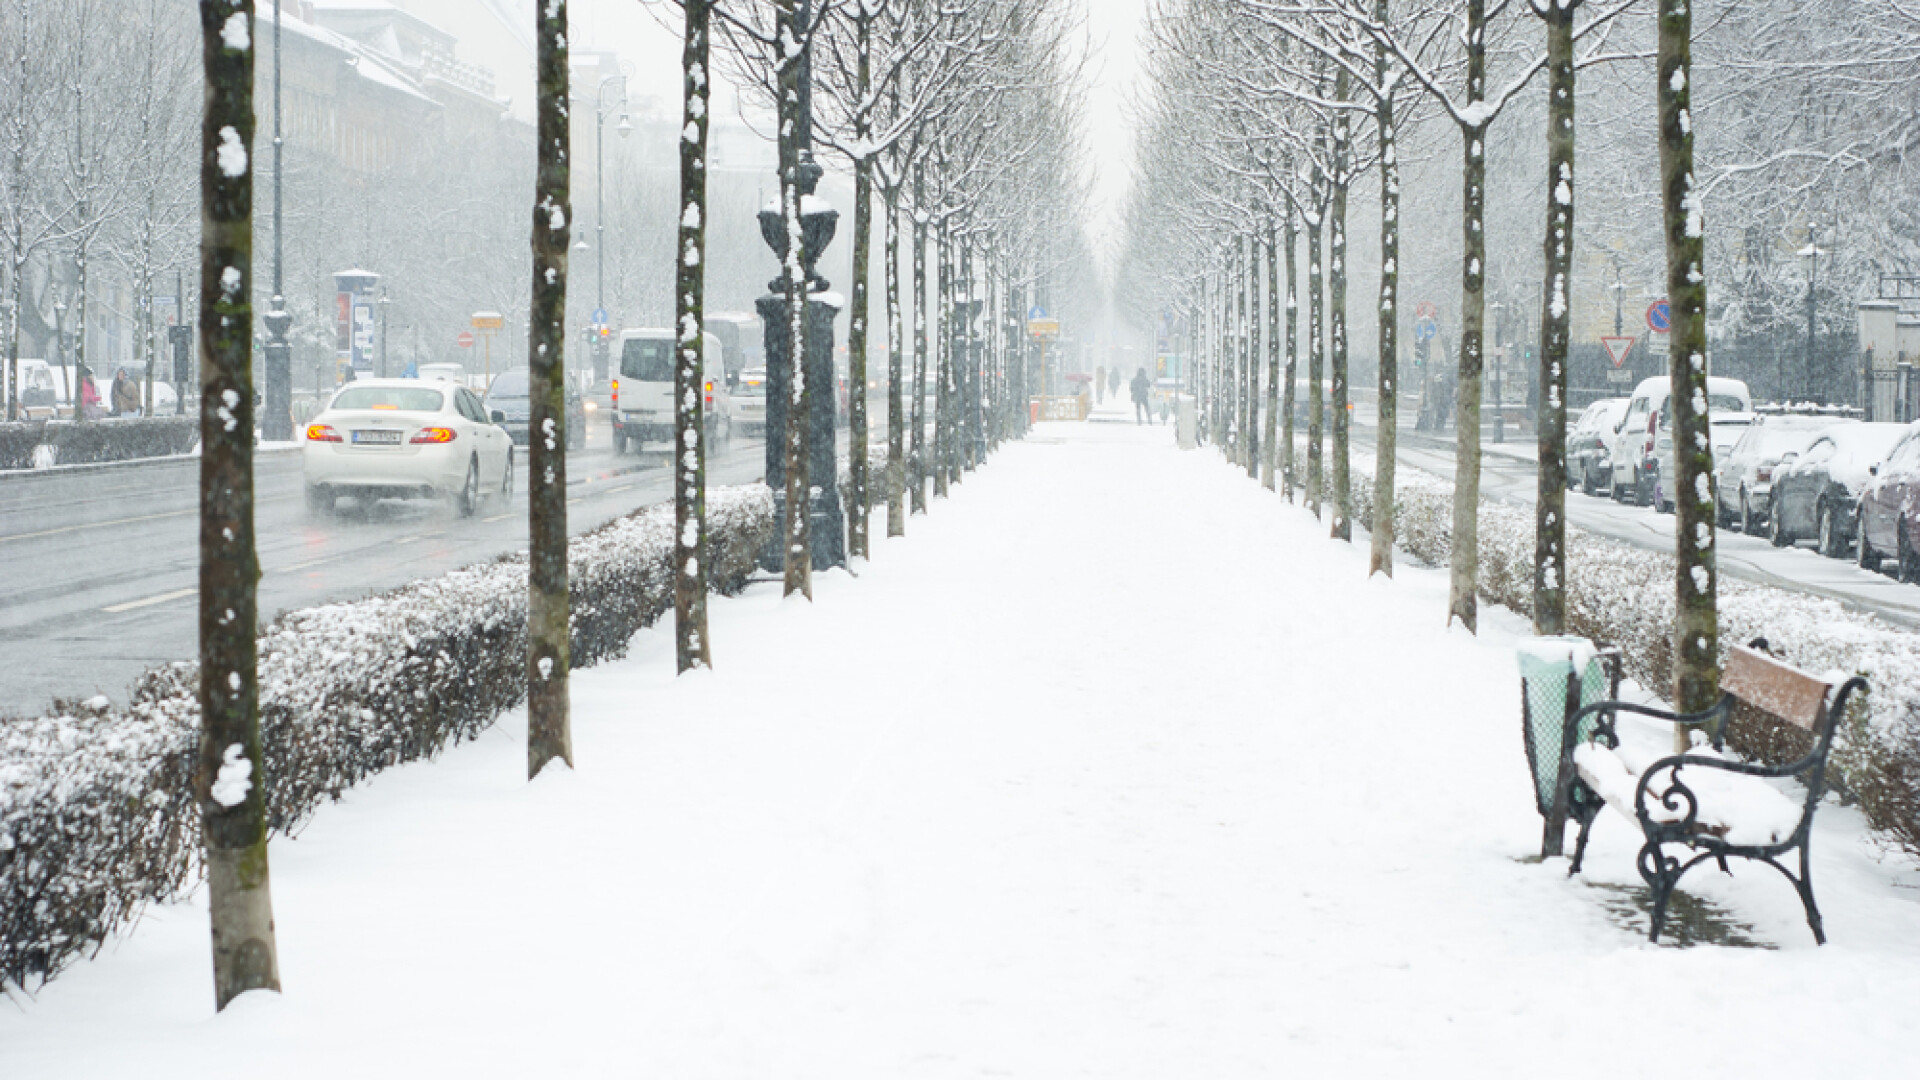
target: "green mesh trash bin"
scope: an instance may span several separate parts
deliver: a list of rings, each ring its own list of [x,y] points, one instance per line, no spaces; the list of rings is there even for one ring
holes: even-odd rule
[[[1595,719],[1584,720],[1568,742],[1567,721],[1581,706],[1609,699],[1613,689],[1602,650],[1584,638],[1562,636],[1527,639],[1516,648],[1523,689],[1523,738],[1538,810],[1545,820],[1542,857],[1560,855],[1572,778],[1562,772],[1569,748],[1592,735]]]

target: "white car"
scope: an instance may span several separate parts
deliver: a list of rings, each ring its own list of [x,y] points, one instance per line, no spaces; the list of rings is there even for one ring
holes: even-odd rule
[[[307,507],[318,516],[331,511],[338,496],[366,498],[418,497],[451,499],[461,516],[472,516],[487,492],[506,502],[513,490],[512,440],[504,428],[489,419],[475,393],[455,384],[411,379],[357,380],[342,388],[304,430],[303,461]]]
[[[624,453],[630,442],[637,451],[646,443],[672,443],[675,423],[673,391],[676,335],[667,329],[630,329],[622,332],[618,366],[611,384],[611,422],[615,454]],[[725,349],[718,338],[710,333],[703,335],[704,385],[704,429],[709,443],[730,439],[733,422],[732,390],[727,378]]]

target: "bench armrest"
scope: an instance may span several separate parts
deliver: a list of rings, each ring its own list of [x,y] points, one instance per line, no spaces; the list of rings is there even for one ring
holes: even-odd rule
[[[1726,724],[1731,715],[1731,699],[1723,695],[1721,701],[1709,709],[1692,713],[1679,713],[1626,701],[1604,701],[1582,706],[1567,719],[1565,746],[1570,754],[1580,724],[1590,718],[1598,718],[1597,735],[1604,734],[1612,746],[1618,747],[1618,736],[1613,730],[1617,714],[1625,712],[1675,724],[1709,724],[1709,734],[1716,748],[1720,745]]]

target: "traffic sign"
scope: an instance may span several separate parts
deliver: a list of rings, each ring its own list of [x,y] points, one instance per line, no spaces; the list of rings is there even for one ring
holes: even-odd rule
[[[465,349],[472,348],[475,343],[475,338],[472,332],[468,331],[463,331],[456,337],[456,342],[459,347]]]
[[[1601,342],[1615,368],[1621,368],[1637,340],[1633,337],[1616,337],[1608,336],[1601,338]]]
[[[1422,316],[1414,326],[1414,335],[1417,342],[1425,342],[1431,340],[1438,335],[1438,324],[1431,316]]]
[[[1424,320],[1432,320],[1437,319],[1437,307],[1433,302],[1423,301],[1415,304],[1415,312],[1416,318]]]
[[[473,313],[471,323],[473,329],[487,331],[496,331],[504,328],[504,317],[497,312],[485,311]]]
[[[1654,302],[1648,309],[1646,317],[1647,323],[1650,329],[1657,333],[1668,333],[1671,328],[1671,311],[1669,302],[1664,299]]]
[[[603,326],[607,324],[608,320],[608,313],[603,309],[597,308],[592,312],[590,321],[597,326]]]
[[[1028,311],[1028,318],[1029,322],[1048,319],[1048,314],[1045,308],[1036,304]]]
[[[1039,340],[1053,340],[1059,336],[1060,325],[1058,320],[1042,316],[1028,320],[1028,328],[1030,335]]]

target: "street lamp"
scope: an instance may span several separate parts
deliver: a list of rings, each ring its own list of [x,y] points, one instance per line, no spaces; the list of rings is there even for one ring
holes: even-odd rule
[[[1809,243],[1797,253],[1806,265],[1808,276],[1807,303],[1807,337],[1803,383],[1803,392],[1811,399],[1813,381],[1816,326],[1816,288],[1817,260],[1822,253],[1814,243],[1815,236],[1813,228],[1809,226]]]
[[[630,135],[633,129],[628,112],[627,72],[602,77],[591,101],[595,108],[596,122],[595,148],[596,202],[595,242],[597,265],[596,310],[605,311],[604,172],[604,128],[606,119],[617,110],[620,118],[615,131],[623,139]],[[595,336],[593,350],[594,380],[597,385],[608,380],[608,357],[604,338]],[[606,90],[615,83],[619,84],[618,100],[609,100]],[[575,250],[583,250],[586,245],[583,237]]]

